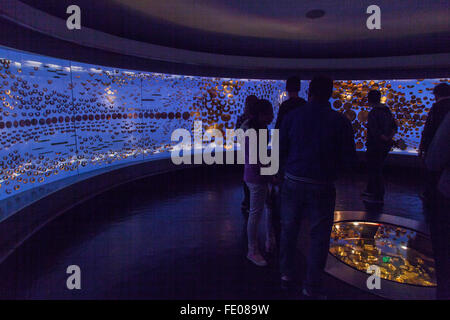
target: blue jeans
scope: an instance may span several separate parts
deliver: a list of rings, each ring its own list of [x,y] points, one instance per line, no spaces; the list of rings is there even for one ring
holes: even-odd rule
[[[430,218],[430,229],[435,262],[437,285],[437,299],[444,300],[450,299],[450,280],[448,273],[450,270],[450,237],[449,233],[450,225],[450,198],[445,197],[441,192],[437,191],[436,198],[436,204],[433,210],[434,211]]]
[[[325,266],[329,248],[330,237],[334,216],[336,193],[334,185],[330,184],[323,185],[306,183],[292,180],[286,177],[283,184],[281,194],[281,213],[280,266],[282,276],[293,277],[295,269],[295,256],[297,248],[297,242],[300,225],[303,219],[308,218],[310,227],[309,232],[310,244],[307,255],[307,270],[306,279],[304,286],[309,292],[316,293],[320,290],[322,278],[322,274]]]
[[[268,190],[268,184],[266,183],[257,184],[253,183],[246,183],[249,189],[250,197],[250,204],[249,215],[247,224],[248,246],[249,251],[253,253],[259,253],[258,236],[258,227],[262,216],[264,219],[266,230],[265,234],[267,239],[268,230],[270,230],[270,222],[267,215],[264,211],[265,207]]]
[[[386,158],[391,148],[385,147],[384,148],[378,147],[368,147],[366,153],[368,176],[368,183],[366,189],[367,192],[374,194],[376,200],[384,200],[385,189],[383,177],[383,165]]]

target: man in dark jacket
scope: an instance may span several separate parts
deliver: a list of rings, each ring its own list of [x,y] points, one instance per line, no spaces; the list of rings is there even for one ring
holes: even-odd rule
[[[290,112],[289,117],[285,117],[281,126],[280,135],[280,170],[284,175],[284,180],[281,192],[281,222],[280,263],[282,287],[291,287],[295,269],[294,262],[298,235],[301,221],[308,216],[310,229],[309,233],[311,246],[307,255],[308,264],[306,278],[303,290],[304,295],[315,298],[322,298],[321,292],[321,283],[322,275],[328,253],[331,229],[333,223],[336,194],[334,182],[336,178],[338,170],[344,166],[353,166],[356,162],[356,153],[353,130],[350,121],[341,114],[333,110],[329,101],[333,88],[333,81],[327,77],[316,77],[311,81],[309,89],[309,103]]]
[[[279,109],[275,126],[275,129],[280,129],[281,124],[285,115],[291,111],[306,104],[306,101],[302,98],[299,97],[299,93],[301,86],[301,82],[299,78],[294,76],[289,78],[286,82],[286,90],[289,98],[281,104]]]
[[[434,208],[431,212],[429,220],[431,236],[435,261],[437,285],[437,299],[450,300],[450,278],[447,273],[450,269],[450,237],[449,233],[450,227],[450,113],[448,113],[438,129],[427,151],[426,164],[428,169],[437,172],[441,172],[436,195],[436,202]]]
[[[425,158],[431,143],[439,126],[450,110],[450,86],[446,83],[441,83],[435,87],[433,91],[436,101],[430,109],[423,131],[419,151],[419,155],[423,160]],[[434,195],[436,194],[436,187],[440,174],[441,173],[428,170],[425,183],[425,190],[423,194],[423,197],[427,204],[431,204],[435,203]]]
[[[442,121],[445,119],[446,115],[450,110],[450,85],[446,83],[441,83],[434,88],[433,93],[435,97],[435,102],[431,108],[428,115],[422,134],[421,143],[420,142],[419,152],[421,156],[425,156],[426,152],[427,152],[432,140]]]
[[[291,76],[286,80],[286,91],[289,98],[280,105],[275,125],[275,129],[280,129],[282,123],[286,115],[297,108],[304,106],[306,102],[303,98],[299,97],[299,92],[301,88],[301,81],[299,77]],[[270,184],[267,205],[268,209],[272,216],[273,220],[272,224],[274,228],[275,240],[278,245],[280,241],[281,226],[280,223],[280,196],[282,180],[283,179],[282,175],[278,175],[278,179],[276,179]]]
[[[280,129],[282,123],[286,115],[297,108],[304,106],[306,102],[303,98],[299,97],[299,92],[301,88],[301,79],[295,76],[287,78],[286,85],[286,91],[289,98],[280,105],[275,125],[275,129]],[[270,191],[268,197],[268,208],[272,214],[273,220],[274,231],[276,239],[276,243],[280,242],[281,225],[280,224],[280,203],[281,183],[283,178],[280,174],[278,179],[275,180],[276,183],[270,184]]]
[[[386,158],[393,145],[393,138],[398,128],[395,120],[389,108],[384,104],[380,104],[381,94],[378,90],[371,90],[368,95],[368,101],[369,105],[373,109],[369,112],[368,121],[368,126],[366,146],[367,148],[366,155],[368,175],[368,182],[366,190],[363,192],[364,200],[370,202],[383,203],[384,199],[385,190],[383,178],[383,165]]]

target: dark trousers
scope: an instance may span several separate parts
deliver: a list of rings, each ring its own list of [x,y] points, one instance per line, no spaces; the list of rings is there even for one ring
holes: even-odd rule
[[[250,191],[245,181],[242,181],[243,188],[244,194],[244,198],[241,204],[241,208],[244,210],[249,210],[250,208]]]
[[[281,275],[285,276],[293,277],[295,269],[295,257],[297,246],[297,240],[301,222],[305,218],[309,218],[309,237],[310,243],[307,255],[307,270],[306,279],[304,286],[309,292],[316,293],[320,291],[323,271],[325,266],[329,248],[330,237],[334,216],[336,193],[334,185],[321,185],[304,183],[291,180],[286,178],[283,184],[281,192],[281,213],[280,266]]]
[[[367,149],[366,156],[368,176],[368,182],[366,192],[374,194],[375,198],[381,200],[384,198],[385,190],[383,175],[383,168],[384,162],[389,152],[390,148],[386,147],[368,147]]]
[[[268,195],[266,199],[266,204],[269,214],[269,218],[271,219],[272,235],[274,236],[277,247],[279,250],[280,236],[281,231],[280,216],[280,209],[281,185],[269,184],[269,191]]]
[[[436,204],[437,198],[436,196],[438,192],[437,190],[437,186],[440,178],[440,172],[438,172],[426,170],[425,183],[425,188],[424,192],[425,200],[425,204],[429,206],[433,206]]]
[[[446,198],[442,193],[438,192],[436,198],[436,205],[430,218],[430,228],[435,261],[437,284],[437,298],[446,300],[450,299],[450,277],[448,274],[450,271],[450,198]]]

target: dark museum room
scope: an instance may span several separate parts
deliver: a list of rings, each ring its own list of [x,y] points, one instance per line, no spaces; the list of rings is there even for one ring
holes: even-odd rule
[[[124,300],[167,301],[167,319],[232,319],[235,315],[250,319],[278,319],[279,302],[298,308],[312,300],[450,300],[450,285],[450,2],[446,0],[378,0],[344,1],[258,0],[0,0],[0,300]]]

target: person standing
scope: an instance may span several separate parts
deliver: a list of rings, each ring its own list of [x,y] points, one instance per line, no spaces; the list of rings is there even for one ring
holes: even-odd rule
[[[371,90],[368,94],[368,104],[372,109],[369,113],[367,126],[366,159],[368,174],[368,181],[366,189],[362,194],[364,201],[378,203],[384,203],[385,188],[383,178],[383,165],[386,158],[393,145],[393,138],[397,131],[398,127],[390,109],[384,104],[380,104],[381,94],[378,90]]]
[[[244,112],[236,118],[236,129],[240,129],[243,124],[249,117],[250,111],[252,107],[253,106],[258,102],[258,98],[254,95],[250,95],[245,99]],[[241,206],[241,210],[244,214],[248,215],[249,210],[250,206],[250,192],[248,187],[245,181],[242,181],[242,183],[244,194],[244,198],[242,201]]]
[[[431,108],[428,115],[422,134],[419,150],[419,157],[425,159],[427,153],[432,140],[442,121],[450,110],[450,86],[446,83],[441,83],[432,90],[436,101]],[[439,177],[439,172],[428,171],[426,174],[425,183],[425,190],[422,195],[422,197],[425,201],[426,204],[431,204],[435,203],[434,195],[436,194],[436,188]]]
[[[301,88],[301,81],[299,77],[291,76],[286,80],[286,91],[289,98],[280,105],[275,125],[275,129],[279,129],[285,116],[292,111],[305,105],[306,102],[303,98],[299,97],[299,92]],[[275,179],[269,184],[268,208],[272,220],[273,230],[273,235],[274,239],[271,244],[279,244],[280,240],[281,227],[280,222],[280,198],[282,182],[283,177],[279,177]],[[271,248],[271,252],[276,248]]]
[[[301,221],[305,218],[309,218],[309,229],[310,246],[307,253],[307,269],[306,278],[303,288],[303,295],[313,298],[324,298],[321,291],[322,274],[324,269],[329,248],[331,229],[333,223],[336,194],[334,182],[339,168],[353,166],[356,162],[356,152],[353,129],[349,120],[339,112],[333,110],[329,101],[333,88],[333,82],[330,78],[323,76],[312,78],[309,88],[309,102],[301,108],[297,108],[289,113],[289,117],[284,117],[280,132],[280,172],[284,177],[281,192],[281,212],[280,267],[282,288],[292,288],[295,268],[294,260],[297,247],[297,240]]]
[[[235,129],[237,129],[241,128],[242,125],[249,117],[250,110],[253,105],[258,102],[259,99],[254,95],[250,95],[246,97],[244,107],[243,113],[238,116],[236,120],[236,124]]]
[[[301,80],[297,77],[294,76],[287,79],[286,84],[286,89],[288,96],[288,100],[284,101],[280,106],[278,113],[277,118],[275,125],[275,129],[280,129],[281,124],[285,115],[291,111],[306,104],[306,102],[303,98],[299,97],[299,92],[301,88]]]
[[[263,129],[267,130],[267,126],[273,121],[273,111],[272,104],[267,100],[259,100],[255,105],[250,108],[249,119],[247,119],[241,127],[245,131],[252,129],[256,131],[256,141],[251,141],[246,135],[245,140],[245,157],[244,180],[249,189],[250,195],[250,207],[247,225],[248,247],[248,251],[247,258],[257,266],[266,266],[267,262],[264,258],[259,247],[258,238],[258,228],[261,217],[265,216],[266,236],[266,241],[270,239],[271,222],[268,217],[264,212],[268,190],[268,183],[272,176],[261,175],[261,169],[262,165],[259,158],[259,130]],[[251,163],[249,159],[256,158],[256,163]],[[257,143],[253,146],[250,146],[249,143]],[[249,154],[254,150],[256,155]]]
[[[450,113],[449,111],[435,134],[433,139],[428,148],[425,161],[428,170],[440,173],[437,188],[435,210],[433,210],[430,219],[429,219],[433,250],[435,258],[437,285],[437,298],[446,300],[450,299],[450,278],[447,273],[450,271],[450,174]]]

